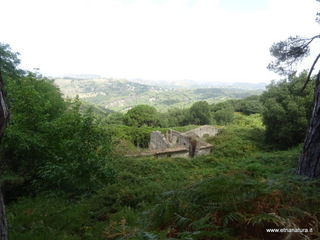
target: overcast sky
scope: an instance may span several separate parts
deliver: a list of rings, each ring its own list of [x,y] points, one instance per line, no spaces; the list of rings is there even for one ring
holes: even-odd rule
[[[266,67],[270,61],[269,49],[272,43],[285,39],[291,35],[301,35],[310,36],[319,33],[320,25],[315,23],[316,12],[320,10],[320,3],[315,0],[27,0],[0,0],[1,6],[0,21],[1,25],[0,42],[10,44],[13,51],[21,53],[22,69],[40,68],[40,72],[46,76],[69,74],[97,74],[105,77],[122,78],[138,78],[154,80],[177,80],[188,79],[200,81],[217,81],[234,82],[238,81],[257,82],[267,82],[278,77],[268,71]]]

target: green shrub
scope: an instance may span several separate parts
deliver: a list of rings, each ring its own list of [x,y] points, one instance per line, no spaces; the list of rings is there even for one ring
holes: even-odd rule
[[[266,138],[267,142],[277,148],[284,149],[291,147],[303,142],[305,137],[306,131],[312,111],[314,94],[314,80],[312,84],[307,85],[303,92],[300,91],[307,77],[307,72],[305,71],[298,76],[295,75],[291,76],[287,79],[277,82],[273,82],[268,86],[266,91],[261,95],[261,100],[263,108],[262,112],[263,122],[266,127]]]

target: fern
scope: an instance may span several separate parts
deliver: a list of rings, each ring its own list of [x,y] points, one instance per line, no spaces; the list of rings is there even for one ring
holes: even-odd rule
[[[178,214],[174,214],[176,215],[175,222],[176,220],[176,226],[181,229],[181,228],[185,229],[190,227],[186,226],[191,223],[192,223],[192,219],[185,217],[182,216]]]
[[[285,208],[282,208],[277,211],[279,211],[279,215],[282,217],[286,217],[295,216],[299,218],[303,218],[304,214],[304,211],[299,208],[295,207],[289,207]]]
[[[207,214],[197,220],[194,220],[189,226],[189,228],[193,229],[195,231],[204,229],[212,226],[213,225],[209,222],[211,222],[212,216],[211,214]]]
[[[263,212],[261,212],[261,213],[252,217],[247,219],[247,223],[248,225],[257,226],[255,225],[262,226],[262,227],[267,225],[271,223],[277,225],[275,226],[279,226],[280,222],[279,218],[277,218],[275,214],[270,214]]]
[[[139,239],[144,240],[158,240],[159,238],[158,236],[147,232],[142,232],[138,234]]]
[[[222,221],[223,227],[227,227],[228,225],[233,223],[236,222],[240,222],[244,221],[245,217],[244,215],[238,212],[231,212],[229,213],[224,216],[223,215]]]
[[[219,228],[215,226],[210,226],[212,227],[201,231],[183,232],[178,235],[179,239],[193,240],[212,239],[217,239],[232,240],[235,238],[230,235],[230,229],[219,229]]]

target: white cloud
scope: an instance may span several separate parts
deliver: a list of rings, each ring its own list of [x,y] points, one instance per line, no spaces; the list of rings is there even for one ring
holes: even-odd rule
[[[260,8],[255,11],[238,11],[221,8],[221,3],[225,0],[196,0],[192,2],[187,0],[162,1],[148,0],[28,0],[12,0],[3,2],[3,12],[0,16],[0,21],[4,23],[0,41],[11,45],[15,51],[21,52],[23,66],[30,69],[37,67],[45,74],[84,73],[95,73],[110,77],[116,77],[177,80],[186,79],[213,81],[268,81],[275,76],[266,70],[266,66],[271,59],[268,50],[272,43],[286,38],[290,35],[317,33],[319,25],[314,23],[315,13],[320,4],[313,0],[269,0],[266,8]]]

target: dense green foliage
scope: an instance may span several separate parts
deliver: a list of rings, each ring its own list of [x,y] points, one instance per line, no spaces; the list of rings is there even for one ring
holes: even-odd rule
[[[159,126],[162,127],[169,127],[182,126],[187,125],[188,121],[187,122],[188,113],[188,109],[184,109],[174,108],[173,109],[169,109],[167,112],[159,113],[158,112]]]
[[[262,94],[261,99],[263,107],[262,115],[263,117],[263,122],[266,127],[266,138],[267,142],[281,148],[291,147],[299,143],[303,142],[304,137],[305,137],[308,124],[312,111],[314,94],[314,84],[309,84],[303,92],[300,91],[307,76],[306,71],[297,76],[291,76],[289,79],[271,83],[268,87],[267,91]]]
[[[150,139],[150,133],[156,129],[149,127],[145,126],[137,127],[131,127],[123,125],[115,124],[111,124],[113,125],[108,125],[104,127],[108,133],[109,136],[111,136],[113,149],[112,150],[114,154],[128,153],[132,151],[136,150],[140,148],[148,148],[148,146]]]
[[[147,105],[139,105],[129,110],[123,117],[123,121],[125,125],[129,126],[133,126],[140,127],[144,125],[149,126],[153,126],[157,124],[156,121],[156,115],[157,111],[154,107]]]
[[[121,113],[111,113],[103,119],[103,124],[119,124],[123,123],[128,126],[132,126],[139,127],[143,126],[154,127],[160,127],[164,128],[191,125],[200,125],[213,124],[224,125],[232,122],[235,109],[232,103],[227,101],[214,104],[210,104],[205,101],[199,101],[194,103],[190,108],[182,109],[175,108],[171,109],[166,112],[158,112],[154,107],[147,105],[139,105],[129,110],[126,114],[122,115]],[[244,99],[244,104],[251,105],[253,110],[254,102]],[[248,109],[246,113],[251,112]],[[255,113],[254,109],[251,113]],[[258,101],[255,99],[252,101]]]
[[[7,100],[11,114],[10,124],[7,128],[1,144],[2,156],[2,166],[5,170],[5,177],[2,173],[2,178],[5,182],[3,187],[6,192],[13,192],[11,197],[18,193],[23,195],[26,191],[33,193],[37,191],[52,190],[79,194],[97,189],[100,182],[107,183],[112,180],[112,171],[106,167],[109,149],[108,136],[96,125],[93,113],[89,110],[84,114],[80,113],[80,103],[78,99],[72,102],[65,102],[62,98],[58,88],[54,85],[52,81],[30,73],[26,76],[22,76],[6,79]]]
[[[314,232],[308,236],[315,239],[320,236],[316,230],[320,204],[317,183],[294,175],[299,148],[283,151],[268,151],[263,144],[264,129],[259,115],[246,116],[237,113],[234,120],[235,124],[231,125],[218,136],[209,140],[215,147],[211,155],[195,158],[191,160],[182,159],[126,158],[112,159],[112,165],[117,174],[117,181],[100,189],[99,192],[88,198],[70,202],[64,196],[52,198],[42,194],[33,199],[25,198],[8,206],[8,220],[10,227],[11,239],[200,239],[284,239],[285,233],[267,233],[265,228],[285,228],[289,226],[296,228],[313,228]]]
[[[240,100],[238,99],[229,100],[228,102],[230,102],[233,106],[236,112],[241,112],[248,115],[252,114],[261,113],[262,109],[262,105],[260,99],[260,95],[253,95],[251,96],[250,96]]]
[[[103,125],[118,124],[123,124],[123,113],[115,112],[113,112],[111,113],[106,116],[105,115],[101,121],[102,126]]]
[[[222,102],[220,103],[214,104],[211,109],[212,113],[213,122],[216,124],[220,125],[224,125],[232,122],[233,120],[234,112],[234,108],[230,102]]]
[[[211,121],[210,108],[209,104],[205,101],[201,101],[194,103],[189,110],[189,116],[190,114],[189,123],[193,124],[200,125],[210,124]]]

